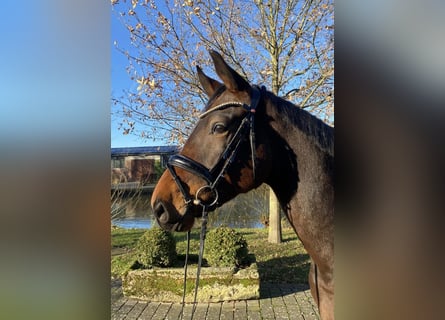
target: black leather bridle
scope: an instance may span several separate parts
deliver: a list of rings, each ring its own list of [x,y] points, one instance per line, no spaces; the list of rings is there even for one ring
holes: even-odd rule
[[[170,157],[168,161],[167,166],[182,195],[187,207],[194,205],[202,207],[202,216],[198,265],[195,284],[193,308],[191,314],[192,320],[196,307],[197,293],[204,249],[207,220],[208,211],[218,204],[218,200],[219,196],[216,188],[224,175],[227,169],[234,161],[242,142],[249,138],[250,144],[253,175],[255,181],[255,155],[256,151],[255,142],[255,113],[261,97],[261,92],[265,87],[252,86],[251,104],[249,105],[236,101],[223,103],[206,111],[200,115],[201,119],[214,111],[232,107],[242,107],[248,111],[242,120],[238,128],[233,137],[221,155],[217,163],[210,170],[198,162],[186,156],[178,154]],[[184,186],[176,172],[175,167],[183,169],[205,180],[207,184],[199,188],[196,192],[194,199],[186,192]],[[184,308],[186,291],[187,269],[190,246],[190,230],[187,233],[187,245],[184,269],[184,282],[181,315],[181,320],[184,315]],[[210,201],[204,201],[198,197],[203,191],[210,191],[213,195]]]
[[[249,138],[250,142],[251,153],[253,174],[255,180],[255,155],[256,151],[255,144],[255,113],[261,97],[261,88],[253,85],[252,89],[251,104],[249,105],[239,102],[234,101],[221,104],[214,107],[200,115],[201,119],[214,111],[232,107],[242,107],[248,111],[242,120],[238,128],[233,137],[221,155],[217,163],[210,170],[198,162],[186,156],[179,154],[171,156],[168,161],[167,166],[184,199],[186,205],[190,206],[191,204],[200,205],[208,209],[217,205],[219,196],[216,188],[224,175],[229,165],[233,163],[242,142]],[[186,192],[182,182],[176,172],[175,167],[183,169],[205,180],[207,184],[198,189],[194,199]],[[199,196],[203,191],[208,191],[214,195],[209,201],[204,202]]]

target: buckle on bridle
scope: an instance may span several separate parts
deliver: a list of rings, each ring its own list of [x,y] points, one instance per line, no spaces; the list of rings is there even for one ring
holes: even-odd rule
[[[196,193],[195,198],[193,201],[193,204],[196,205],[200,205],[204,207],[209,208],[217,204],[219,196],[219,195],[216,188],[214,188],[210,187],[212,186],[206,185],[199,188]],[[206,190],[208,190],[214,195],[213,200],[213,201],[209,203],[205,203],[204,201],[199,198],[199,194]]]

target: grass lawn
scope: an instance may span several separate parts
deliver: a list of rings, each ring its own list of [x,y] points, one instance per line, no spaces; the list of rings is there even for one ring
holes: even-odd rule
[[[268,235],[268,229],[235,229],[239,232],[242,233],[248,244],[249,252],[255,256],[258,267],[261,282],[286,283],[307,283],[307,277],[309,269],[309,257],[298,238],[292,229],[288,228],[284,228],[282,232],[283,242],[279,244],[272,244],[267,241]],[[134,247],[139,238],[145,231],[140,229],[125,229],[113,227],[111,231],[111,245],[112,255],[111,268],[112,276],[116,277],[126,272],[136,260],[134,252]],[[196,264],[199,250],[199,229],[193,229],[191,235],[189,263]],[[186,233],[173,233],[177,243],[178,263],[179,267],[183,266],[183,259],[185,255],[186,247]]]

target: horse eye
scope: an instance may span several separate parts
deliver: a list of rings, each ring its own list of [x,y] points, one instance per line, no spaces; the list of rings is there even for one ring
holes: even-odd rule
[[[226,127],[222,123],[218,123],[214,125],[212,131],[213,134],[221,134],[225,132],[226,131]]]

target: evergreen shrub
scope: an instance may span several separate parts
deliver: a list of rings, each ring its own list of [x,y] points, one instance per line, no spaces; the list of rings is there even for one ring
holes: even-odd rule
[[[218,227],[208,232],[206,236],[206,244],[204,257],[206,258],[207,262],[210,266],[221,267],[230,267],[235,266],[239,267],[248,263],[248,248],[247,243],[243,235],[228,227]]]
[[[154,227],[143,234],[136,244],[136,250],[138,261],[144,268],[152,268],[153,266],[162,267],[170,267],[175,261],[177,256],[176,247],[176,242],[173,236],[170,232],[161,229],[157,227]]]

